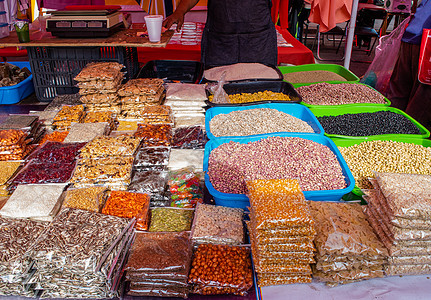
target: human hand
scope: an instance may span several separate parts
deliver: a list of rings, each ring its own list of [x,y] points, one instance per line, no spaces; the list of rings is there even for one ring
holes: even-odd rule
[[[184,15],[178,12],[175,12],[172,14],[163,21],[162,26],[167,29],[169,29],[173,24],[177,24],[177,26],[176,31],[179,32],[184,22]]]

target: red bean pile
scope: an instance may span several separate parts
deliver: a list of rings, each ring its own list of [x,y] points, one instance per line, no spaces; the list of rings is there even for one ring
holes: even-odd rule
[[[223,144],[212,151],[209,158],[208,174],[215,189],[221,192],[241,194],[246,193],[246,181],[258,179],[274,179],[293,178],[299,180],[301,187],[303,191],[341,189],[346,187],[346,182],[340,165],[334,153],[326,146],[313,141],[296,137],[271,137],[246,144],[234,142]]]

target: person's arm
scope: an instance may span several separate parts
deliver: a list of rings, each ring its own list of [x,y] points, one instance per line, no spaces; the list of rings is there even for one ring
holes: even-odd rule
[[[194,7],[199,1],[200,0],[181,0],[181,1],[174,12],[168,17],[163,21],[163,28],[164,26],[167,30],[168,29],[175,23],[177,24],[177,30],[178,32],[181,28],[184,22],[184,15]]]

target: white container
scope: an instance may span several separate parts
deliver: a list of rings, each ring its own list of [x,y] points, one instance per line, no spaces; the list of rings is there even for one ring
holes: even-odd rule
[[[150,42],[160,42],[161,38],[161,32],[162,28],[163,16],[161,15],[148,15],[144,17]]]

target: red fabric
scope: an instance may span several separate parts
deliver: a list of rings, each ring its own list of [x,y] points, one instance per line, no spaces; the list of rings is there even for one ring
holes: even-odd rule
[[[279,25],[283,28],[288,28],[288,18],[289,0],[273,0],[272,2],[271,15],[273,23],[276,24],[279,20],[280,24]]]
[[[17,47],[7,47],[3,48],[0,48],[0,57],[22,57],[27,56],[27,50],[23,49],[24,50],[17,50]]]
[[[191,45],[169,44],[164,48],[139,47],[137,48],[138,54],[138,59],[140,63],[145,63],[152,60],[185,60],[200,61],[200,45]],[[281,29],[280,26],[276,26],[277,30],[282,34],[286,41],[295,47],[278,47],[278,64],[282,63],[298,65],[305,64],[310,64],[314,63],[314,57],[312,51],[296,39],[285,29]]]

